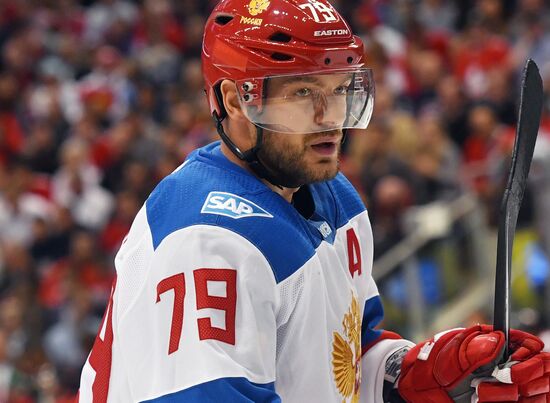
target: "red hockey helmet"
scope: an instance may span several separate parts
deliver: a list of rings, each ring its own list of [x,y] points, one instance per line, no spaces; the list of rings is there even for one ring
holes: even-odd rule
[[[370,70],[364,68],[364,53],[362,40],[353,34],[348,24],[327,0],[222,0],[213,11],[206,24],[202,51],[203,71],[208,101],[212,114],[221,120],[226,116],[219,90],[221,80],[228,79],[236,83],[241,103],[248,118],[257,126],[274,129],[269,113],[263,113],[266,99],[265,79],[281,78],[282,82],[288,82],[288,77],[315,74],[320,75],[320,82],[328,73],[345,74],[351,77],[328,91],[322,90],[311,92],[317,103],[311,110],[324,109],[335,97],[337,103],[346,98],[347,106],[347,116],[338,118],[337,126],[344,128],[365,128],[372,112],[374,89]],[[288,95],[278,95],[276,102],[283,100],[287,105],[304,101],[295,96],[293,101]],[[277,131],[294,131],[283,126],[277,125]]]

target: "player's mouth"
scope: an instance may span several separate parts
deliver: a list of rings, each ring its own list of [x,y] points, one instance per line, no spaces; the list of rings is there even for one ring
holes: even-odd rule
[[[310,147],[317,153],[324,156],[330,156],[335,154],[337,150],[340,139],[337,137],[327,137],[325,138],[321,138],[310,143]]]

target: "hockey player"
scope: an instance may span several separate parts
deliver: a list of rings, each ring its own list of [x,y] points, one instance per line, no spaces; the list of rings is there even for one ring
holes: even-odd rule
[[[140,211],[116,257],[117,277],[101,329],[82,373],[79,397],[82,402],[392,402],[549,401],[550,362],[538,337],[512,330],[512,358],[502,369],[497,367],[504,347],[504,335],[485,326],[451,330],[417,346],[393,333],[374,329],[384,314],[372,275],[372,236],[368,215],[358,195],[338,169],[338,157],[344,129],[367,127],[373,108],[374,86],[371,72],[365,65],[362,42],[327,0],[224,0],[215,8],[206,25],[203,48],[203,65],[208,101],[222,141],[193,152],[183,165],[159,184]]]

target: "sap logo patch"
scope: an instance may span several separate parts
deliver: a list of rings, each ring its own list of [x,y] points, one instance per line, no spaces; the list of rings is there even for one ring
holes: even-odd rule
[[[221,215],[236,219],[251,217],[259,217],[274,218],[271,214],[254,203],[246,199],[230,193],[220,192],[210,192],[201,210],[201,213]]]

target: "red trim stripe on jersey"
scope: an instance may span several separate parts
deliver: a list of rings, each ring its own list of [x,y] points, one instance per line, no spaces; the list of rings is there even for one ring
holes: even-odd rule
[[[112,354],[113,334],[112,320],[113,308],[113,297],[116,285],[116,277],[115,277],[108,305],[103,320],[96,337],[95,342],[89,357],[89,363],[96,373],[92,387],[93,403],[103,403],[107,401],[111,369]],[[105,326],[104,338],[101,340],[101,329]]]
[[[363,355],[371,348],[378,343],[383,340],[393,340],[402,339],[402,338],[399,334],[389,331],[383,330],[381,335],[375,340],[369,343],[362,348],[362,355]]]

